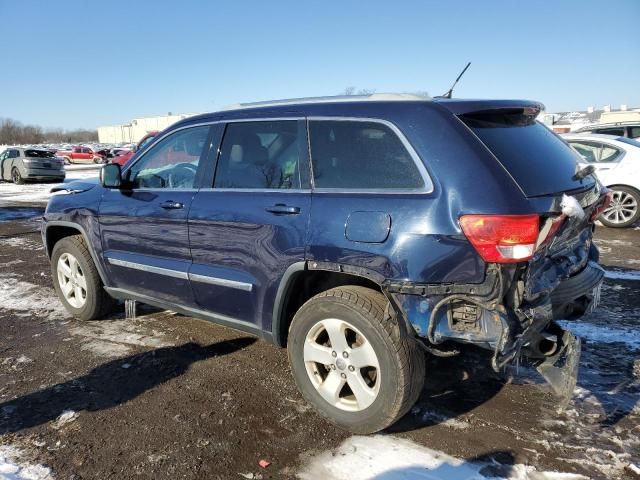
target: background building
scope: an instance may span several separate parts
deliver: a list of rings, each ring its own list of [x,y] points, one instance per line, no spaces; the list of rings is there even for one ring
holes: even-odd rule
[[[115,144],[120,143],[137,143],[143,136],[152,131],[159,131],[163,130],[172,124],[182,119],[195,115],[194,113],[184,114],[172,114],[170,111],[167,115],[159,116],[137,118],[126,124],[98,127],[98,141],[101,143]]]
[[[630,108],[626,105],[620,105],[619,109],[612,108],[610,105],[606,105],[599,110],[591,106],[585,111],[562,112],[554,113],[541,112],[538,119],[557,133],[568,133],[588,125],[602,123],[609,123],[629,121],[640,121],[640,108]]]

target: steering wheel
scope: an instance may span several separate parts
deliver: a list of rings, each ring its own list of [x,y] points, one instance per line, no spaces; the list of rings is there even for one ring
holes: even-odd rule
[[[190,163],[181,163],[175,165],[172,169],[168,176],[168,184],[170,188],[178,188],[185,183],[185,179],[194,179],[198,167]]]

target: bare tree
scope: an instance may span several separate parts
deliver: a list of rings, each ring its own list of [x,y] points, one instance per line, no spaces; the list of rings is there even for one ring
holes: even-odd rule
[[[98,140],[97,130],[80,129],[69,131],[57,128],[44,130],[41,126],[33,125],[23,125],[15,120],[6,118],[0,120],[0,144],[36,144],[48,142],[55,143],[63,142],[68,143],[95,142]]]

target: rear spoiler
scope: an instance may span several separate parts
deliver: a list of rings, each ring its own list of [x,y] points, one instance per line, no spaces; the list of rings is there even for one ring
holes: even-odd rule
[[[488,112],[494,110],[527,109],[537,116],[545,108],[544,104],[535,101],[525,100],[470,100],[448,99],[437,99],[432,100],[442,106],[456,115],[462,115],[481,112]]]

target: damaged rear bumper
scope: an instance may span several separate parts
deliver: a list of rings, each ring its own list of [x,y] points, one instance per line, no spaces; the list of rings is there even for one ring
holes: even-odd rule
[[[575,386],[581,348],[580,340],[557,325],[555,319],[575,319],[593,310],[598,304],[604,271],[595,261],[598,252],[591,245],[591,231],[582,238],[582,249],[573,250],[574,257],[569,262],[547,261],[534,262],[523,269],[511,266],[489,265],[483,284],[422,285],[405,282],[387,282],[384,286],[385,292],[401,310],[419,337],[424,338],[430,350],[447,341],[477,345],[493,351],[492,367],[497,370],[516,360],[523,360],[532,363],[557,393],[566,400],[571,396]]]

